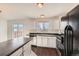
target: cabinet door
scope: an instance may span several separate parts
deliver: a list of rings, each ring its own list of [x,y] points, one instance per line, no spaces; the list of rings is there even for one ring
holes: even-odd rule
[[[36,45],[38,46],[42,46],[42,36],[37,36],[36,39]]]
[[[47,46],[52,48],[56,48],[56,37],[48,37],[47,42]]]
[[[33,41],[28,42],[23,48],[24,48],[24,56],[30,56],[31,52],[31,42]]]
[[[32,45],[37,45],[36,42],[37,44],[36,38],[38,37],[33,37],[33,40],[30,41],[32,41]]]
[[[47,44],[47,37],[42,37],[42,46],[44,47],[48,47]]]
[[[22,54],[22,48],[20,48],[20,49],[13,53],[11,56],[21,56]]]

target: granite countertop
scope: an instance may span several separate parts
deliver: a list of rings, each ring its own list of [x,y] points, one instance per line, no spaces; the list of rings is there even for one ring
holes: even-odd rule
[[[24,45],[30,41],[31,41],[31,38],[22,38],[24,39],[20,38],[22,39],[14,39],[10,40],[0,43],[0,56],[8,56],[15,52],[16,51],[20,48],[24,46]]]
[[[30,37],[33,37],[38,35],[43,36],[51,36],[49,37],[54,36],[60,36],[64,34],[54,33],[30,33]]]

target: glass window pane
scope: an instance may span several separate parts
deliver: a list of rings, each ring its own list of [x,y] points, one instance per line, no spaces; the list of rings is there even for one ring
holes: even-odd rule
[[[19,24],[19,27],[22,28],[23,28],[23,24]]]
[[[39,30],[47,30],[48,28],[48,24],[49,26],[48,22],[41,22],[37,24],[39,25]]]
[[[13,38],[20,37],[22,36],[23,30],[24,25],[22,24],[13,24],[12,29],[13,29],[12,36]]]
[[[23,24],[19,24],[19,27],[18,25],[19,30],[22,30],[23,28]]]
[[[13,27],[16,28],[18,27],[18,24],[14,24]]]
[[[49,23],[48,25],[48,23],[44,23],[44,27],[46,31],[48,28]]]
[[[39,23],[39,27],[42,31],[43,29],[43,23]]]
[[[18,31],[17,28],[14,28],[13,30],[14,32]]]

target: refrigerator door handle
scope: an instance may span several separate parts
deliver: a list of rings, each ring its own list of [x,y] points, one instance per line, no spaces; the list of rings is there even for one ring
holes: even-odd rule
[[[71,26],[69,25],[67,25],[64,31],[64,55],[69,56],[73,53],[73,30]]]

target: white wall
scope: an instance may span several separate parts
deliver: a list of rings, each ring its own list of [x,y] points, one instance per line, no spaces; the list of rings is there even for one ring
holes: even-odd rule
[[[4,18],[3,19],[1,15],[0,18],[0,42],[2,42],[8,40],[7,37],[7,22]]]

